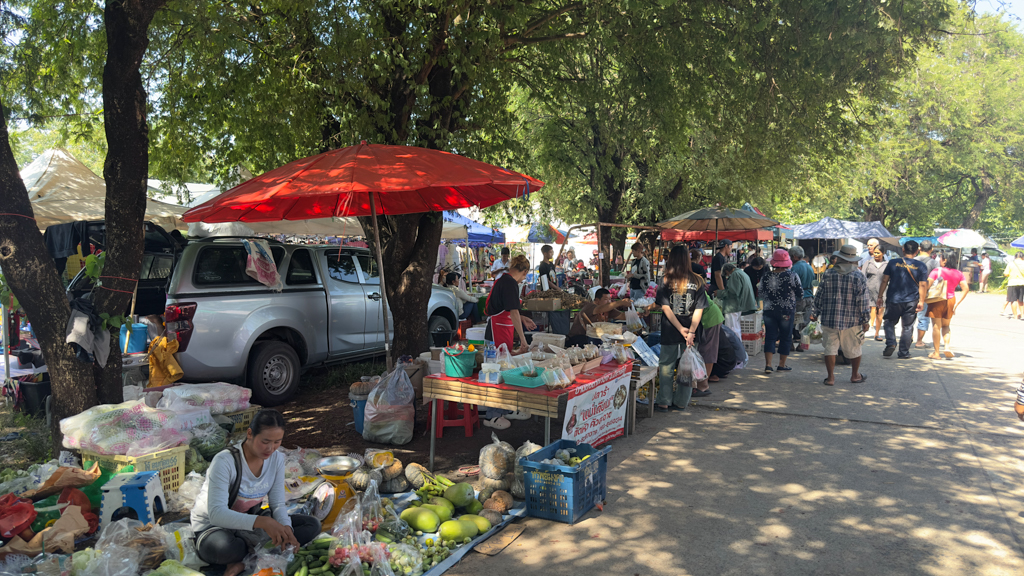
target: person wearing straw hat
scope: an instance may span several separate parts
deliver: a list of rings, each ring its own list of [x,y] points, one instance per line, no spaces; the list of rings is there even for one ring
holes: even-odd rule
[[[865,334],[870,325],[871,311],[870,293],[865,276],[858,268],[860,257],[855,246],[847,244],[834,253],[839,263],[825,273],[815,295],[811,319],[819,321],[823,336],[827,374],[824,384],[830,386],[836,382],[834,373],[838,352],[841,347],[845,357],[851,361],[851,383],[863,383],[868,377],[859,372]]]

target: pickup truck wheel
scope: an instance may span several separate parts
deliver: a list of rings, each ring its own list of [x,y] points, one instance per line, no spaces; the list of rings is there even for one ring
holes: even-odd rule
[[[442,316],[435,316],[429,320],[428,331],[432,333],[439,332],[451,332],[453,329],[448,319]]]
[[[300,366],[298,356],[294,349],[286,343],[275,341],[258,342],[250,353],[247,373],[248,384],[252,391],[252,397],[255,404],[268,407],[279,405],[291,399],[298,390],[300,378]]]

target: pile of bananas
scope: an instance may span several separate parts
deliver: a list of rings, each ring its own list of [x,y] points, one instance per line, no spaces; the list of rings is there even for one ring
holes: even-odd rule
[[[427,473],[423,473],[424,485],[419,489],[415,491],[422,502],[427,502],[432,496],[442,496],[447,488],[453,486],[454,482],[440,475],[434,475]]]

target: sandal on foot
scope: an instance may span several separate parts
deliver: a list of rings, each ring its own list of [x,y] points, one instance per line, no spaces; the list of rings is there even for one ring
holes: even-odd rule
[[[945,350],[943,353],[947,359],[951,359],[954,358],[954,354],[953,352],[949,350]]]
[[[866,381],[867,379],[867,375],[861,374],[859,379],[857,380],[851,380],[851,383],[862,383]]]
[[[834,381],[830,383],[827,378],[823,380],[823,384],[827,386],[834,386]]]
[[[659,412],[670,412],[672,408],[662,406],[660,405],[655,405],[655,410]]]
[[[928,355],[928,358],[933,359],[940,359],[943,357],[940,355],[936,354],[933,352]]]

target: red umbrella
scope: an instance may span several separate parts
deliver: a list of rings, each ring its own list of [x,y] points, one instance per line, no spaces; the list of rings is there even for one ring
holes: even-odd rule
[[[376,214],[396,215],[448,210],[473,206],[486,207],[536,191],[545,184],[534,178],[472,159],[442,151],[406,146],[371,145],[363,141],[358,145],[332,151],[298,160],[254,178],[186,212],[183,217],[184,222],[264,222],[338,217],[371,216],[378,268],[383,271]],[[385,282],[383,272],[380,279],[384,313],[385,342],[389,370],[391,366]]]

